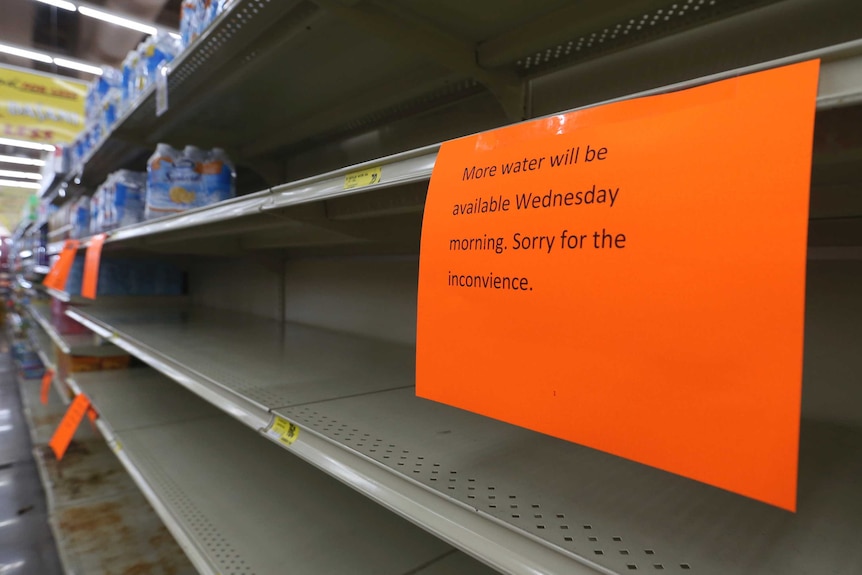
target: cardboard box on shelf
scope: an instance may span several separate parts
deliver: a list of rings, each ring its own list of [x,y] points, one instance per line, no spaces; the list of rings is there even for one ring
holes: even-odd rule
[[[131,356],[113,345],[99,345],[95,345],[77,348],[70,354],[63,353],[56,345],[54,350],[57,358],[57,376],[64,380],[71,374],[81,372],[105,370],[115,370],[128,368],[131,362]]]

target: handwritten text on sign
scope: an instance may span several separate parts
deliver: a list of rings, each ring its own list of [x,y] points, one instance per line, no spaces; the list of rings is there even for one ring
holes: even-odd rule
[[[800,406],[808,195],[818,62],[812,61],[669,94],[621,102],[537,120],[445,143],[439,153],[426,200],[421,247],[417,342],[417,394],[592,447],[787,508],[795,509]]]

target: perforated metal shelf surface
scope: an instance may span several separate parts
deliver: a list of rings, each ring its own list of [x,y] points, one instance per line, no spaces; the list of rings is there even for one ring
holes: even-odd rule
[[[376,470],[369,475],[388,485],[419,485],[438,499],[440,515],[464,508],[473,510],[473,518],[505,527],[527,539],[541,542],[551,554],[571,558],[572,570],[584,560],[616,573],[638,570],[713,573],[738,572],[772,574],[822,572],[853,574],[862,569],[862,552],[854,542],[862,526],[862,499],[858,488],[862,473],[862,430],[855,426],[804,420],[802,425],[799,512],[793,514],[630,461],[414,397],[412,349],[288,323],[283,338],[278,323],[213,310],[101,309],[93,306],[82,313],[117,332],[117,337],[181,364],[200,379],[253,397],[303,429],[292,450],[351,484],[351,476],[329,466],[333,458],[339,466],[358,468],[371,460]],[[314,449],[327,453],[323,460],[308,452]],[[423,517],[406,515],[421,524]]]
[[[79,428],[63,460],[57,461],[47,444],[66,409],[55,393],[50,393],[48,404],[42,404],[39,398],[40,381],[19,379],[22,400],[30,429],[37,467],[47,496],[50,523],[65,572],[69,574],[112,573],[150,573],[154,575],[192,575],[195,570],[99,434],[85,421]]]
[[[392,574],[423,573],[439,560],[452,561],[452,548],[268,442],[151,369],[143,368],[112,372],[76,374],[75,385],[92,399],[112,439],[144,484],[142,489],[162,506],[166,523],[186,535],[206,559],[210,571],[228,575],[266,574],[287,571],[294,573],[357,573]],[[472,560],[460,558],[462,573],[490,573],[484,566]]]

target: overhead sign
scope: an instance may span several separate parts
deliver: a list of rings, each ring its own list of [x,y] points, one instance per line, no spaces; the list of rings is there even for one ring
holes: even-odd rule
[[[807,228],[814,113],[819,63],[812,61],[662,95],[630,100],[535,120],[442,144],[427,195],[422,234],[419,281],[416,394],[628,458],[788,509],[795,510],[801,391]]]
[[[10,138],[50,144],[72,142],[83,128],[85,110],[84,106],[87,89],[87,84],[57,76],[28,72],[19,69],[0,66],[0,137]]]

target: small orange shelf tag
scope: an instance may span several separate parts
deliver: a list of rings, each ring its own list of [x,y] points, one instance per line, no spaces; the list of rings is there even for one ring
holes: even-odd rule
[[[78,394],[71,404],[50,441],[49,445],[55,454],[58,460],[62,459],[80,423],[85,415],[90,409],[90,401],[85,394]]]
[[[87,411],[87,416],[91,427],[94,432],[98,432],[98,428],[96,425],[96,421],[98,418],[98,413],[90,406]]]
[[[106,234],[98,234],[90,239],[87,249],[86,254],[81,294],[84,297],[95,300],[98,286],[98,278],[102,248],[106,239]]]
[[[795,511],[800,418],[808,213],[813,131],[819,61],[809,61],[667,94],[629,100],[543,118],[444,143],[438,155],[428,191],[421,238],[417,321],[416,394],[623,457]]]
[[[49,399],[49,393],[51,384],[53,380],[54,375],[54,371],[50,369],[46,369],[43,375],[42,382],[41,381],[40,399],[42,404],[47,404]]]
[[[66,282],[74,261],[79,245],[78,240],[66,240],[63,248],[58,258],[53,265],[51,269],[44,279],[43,286],[61,291],[65,289]]]

